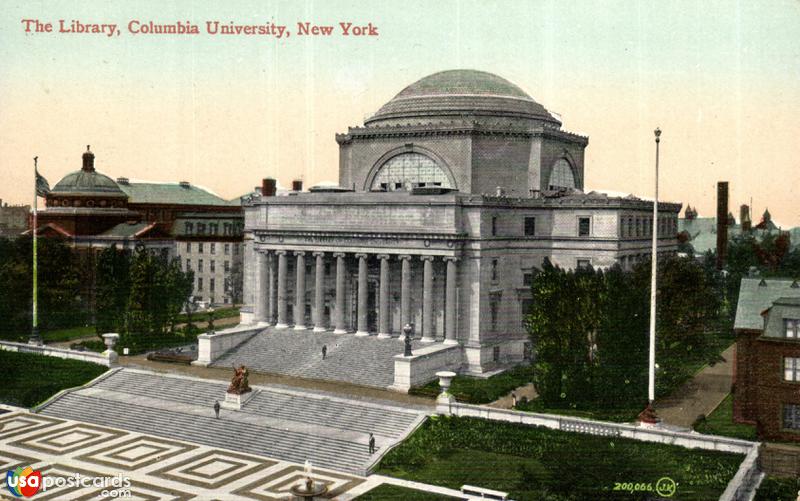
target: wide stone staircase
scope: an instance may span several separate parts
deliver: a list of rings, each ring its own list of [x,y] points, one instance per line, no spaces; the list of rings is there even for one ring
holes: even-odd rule
[[[393,406],[354,401],[322,394],[277,388],[254,387],[254,395],[239,412],[223,409],[220,420],[215,418],[212,407],[216,400],[222,401],[227,387],[225,383],[122,369],[86,388],[64,394],[38,411],[43,414],[229,449],[300,463],[310,460],[314,465],[363,475],[371,459],[367,446],[369,433],[373,433],[380,450],[401,439],[424,419],[424,413]]]
[[[335,381],[370,387],[387,388],[394,383],[394,356],[404,352],[404,343],[398,339],[378,339],[374,336],[358,337],[351,334],[335,335],[329,332],[318,333],[310,331],[278,330],[269,328],[227,352],[211,365],[217,367],[229,367],[244,364],[253,371],[329,381]],[[414,340],[412,350],[426,345]],[[327,357],[322,359],[322,346],[327,346]]]

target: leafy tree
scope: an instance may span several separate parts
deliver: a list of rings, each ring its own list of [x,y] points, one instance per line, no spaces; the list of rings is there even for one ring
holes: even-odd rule
[[[130,291],[130,254],[125,251],[121,251],[112,246],[105,249],[99,255],[96,265],[96,321],[95,325],[98,335],[109,332],[119,332],[123,330],[124,324],[124,318]]]

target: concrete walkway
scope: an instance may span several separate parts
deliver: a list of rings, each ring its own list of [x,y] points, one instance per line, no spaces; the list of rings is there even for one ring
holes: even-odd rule
[[[518,402],[522,397],[526,397],[529,401],[538,397],[538,393],[536,391],[533,383],[527,384],[517,388],[508,394],[491,403],[487,404],[488,407],[507,409],[512,409],[512,393],[516,395]]]
[[[372,402],[381,400],[401,404],[407,407],[421,410],[432,411],[435,407],[435,401],[431,399],[385,390],[341,383],[306,379],[296,377],[250,372],[249,382],[253,385],[278,385],[340,395],[352,399]],[[121,366],[125,367],[143,369],[156,372],[176,374],[214,380],[229,381],[234,373],[231,368],[202,367],[151,361],[147,360],[144,355],[126,357],[122,355],[119,360]]]
[[[695,420],[700,414],[709,415],[731,391],[735,345],[732,345],[721,354],[725,362],[719,362],[713,366],[707,366],[681,387],[674,391],[672,395],[657,400],[654,406],[658,415],[665,424],[681,427],[690,428]]]

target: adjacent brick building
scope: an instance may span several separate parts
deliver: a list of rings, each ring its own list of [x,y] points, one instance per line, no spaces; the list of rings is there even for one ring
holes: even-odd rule
[[[767,439],[800,441],[800,284],[794,280],[744,278],[741,283],[734,328],[737,336],[735,356],[734,383],[734,419],[738,422],[755,424],[763,438]]]

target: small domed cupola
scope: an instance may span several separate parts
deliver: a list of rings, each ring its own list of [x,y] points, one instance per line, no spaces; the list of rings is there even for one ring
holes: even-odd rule
[[[90,145],[87,145],[87,150],[83,153],[82,158],[83,162],[82,167],[82,171],[89,172],[95,172],[94,164],[94,160],[95,156],[90,150]]]

